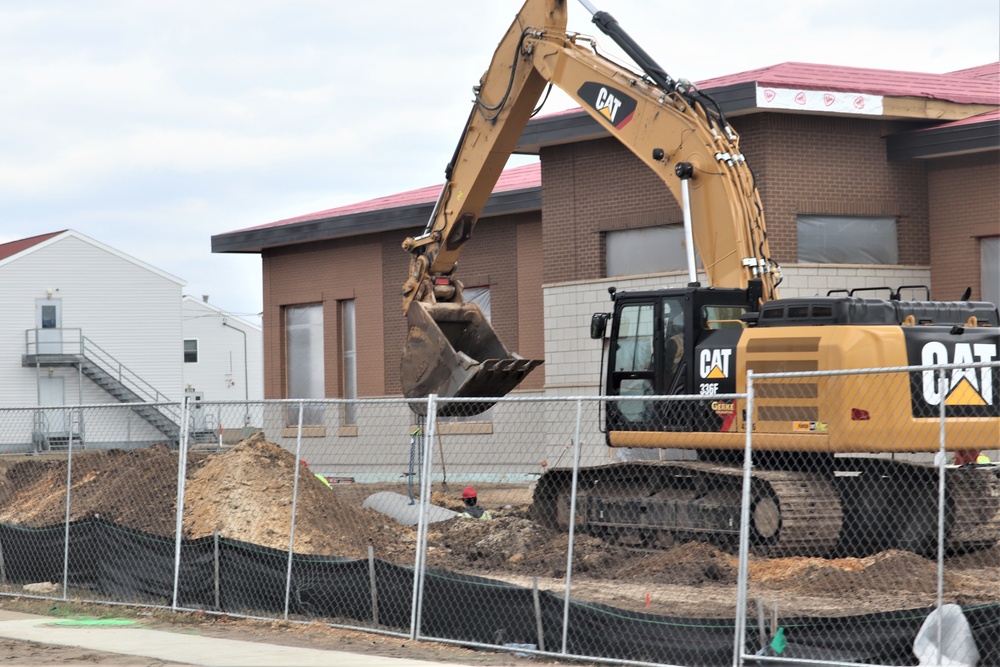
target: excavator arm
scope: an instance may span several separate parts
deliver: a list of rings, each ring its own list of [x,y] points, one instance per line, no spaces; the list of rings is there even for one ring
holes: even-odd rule
[[[638,63],[641,73],[631,71],[598,54],[592,40],[566,31],[566,0],[527,0],[498,46],[490,66],[480,82],[465,131],[446,170],[446,183],[423,234],[402,243],[411,256],[409,275],[403,287],[403,307],[410,325],[400,373],[405,397],[421,397],[433,393],[448,397],[499,397],[513,389],[540,361],[523,359],[507,351],[477,306],[464,303],[461,284],[452,277],[463,245],[471,237],[475,223],[547,84],[558,86],[660,177],[680,203],[711,286],[749,288],[752,301],[774,300],[780,275],[769,254],[761,204],[753,176],[739,149],[739,139],[712,100],[686,81],[674,81],[604,12],[594,12],[594,22]],[[473,414],[489,408],[489,403],[452,404],[453,414]]]

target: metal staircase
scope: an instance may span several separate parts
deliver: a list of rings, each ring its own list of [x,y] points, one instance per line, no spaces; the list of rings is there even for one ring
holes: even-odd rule
[[[39,341],[39,328],[26,331],[26,353],[22,357],[22,367],[37,367],[71,366],[79,368],[82,374],[120,402],[132,404],[131,409],[140,417],[163,434],[169,442],[176,445],[180,437],[180,411],[178,405],[82,334],[81,329],[61,329],[59,341]]]

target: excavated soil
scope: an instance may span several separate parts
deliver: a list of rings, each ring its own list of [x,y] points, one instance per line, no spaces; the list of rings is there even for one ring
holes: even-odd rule
[[[94,516],[165,537],[173,536],[176,524],[177,454],[164,446],[132,451],[86,451],[74,455],[69,474],[65,458],[24,457],[0,459],[0,522],[36,527],[60,523],[67,517],[65,491],[68,473],[72,488],[70,520]],[[655,551],[634,549],[578,533],[574,548],[572,596],[626,608],[661,613],[706,617],[731,615],[736,601],[737,558],[707,545],[693,542]],[[190,453],[185,479],[183,530],[187,539],[214,534],[283,550],[288,550],[296,461],[290,453],[257,434],[224,453]],[[865,558],[751,558],[749,595],[790,614],[849,614],[932,605],[936,602],[937,563],[909,552],[887,551]],[[562,593],[566,583],[567,535],[544,528],[529,519],[530,490],[511,486],[479,485],[481,501],[494,515],[492,522],[456,518],[429,526],[427,563],[431,567],[486,576]],[[294,549],[297,553],[365,557],[370,545],[378,558],[405,565],[413,565],[417,530],[360,505],[372,493],[388,490],[407,494],[406,484],[337,484],[332,490],[306,470],[299,467]],[[945,565],[945,601],[1000,602],[1000,547],[950,558]],[[432,503],[459,510],[458,490],[442,485],[433,492]]]

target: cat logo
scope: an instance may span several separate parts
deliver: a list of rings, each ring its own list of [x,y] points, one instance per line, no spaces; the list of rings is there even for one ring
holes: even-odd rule
[[[632,120],[637,104],[635,100],[617,89],[594,82],[585,82],[578,91],[580,98],[588,101],[591,107],[598,111],[604,119],[617,129],[621,129]]]
[[[946,370],[945,374],[948,379],[946,388],[939,387],[936,370],[922,371],[922,398],[928,405],[939,406],[943,400],[946,406],[991,406],[994,401],[994,368],[988,366],[979,368],[958,368]],[[934,341],[924,344],[921,350],[921,365],[928,366],[947,364],[972,364],[993,363],[997,358],[997,345],[989,343],[955,343],[950,356],[948,347],[943,342]]]
[[[724,379],[729,377],[730,371],[730,362],[733,350],[731,349],[702,349],[700,355],[699,362],[700,377],[704,379]]]

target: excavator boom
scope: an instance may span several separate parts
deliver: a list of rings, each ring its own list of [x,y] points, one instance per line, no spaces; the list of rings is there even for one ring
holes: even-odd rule
[[[446,397],[499,397],[509,392],[542,361],[523,359],[505,348],[477,306],[464,303],[461,283],[453,276],[460,254],[547,83],[560,87],[659,176],[678,200],[697,209],[704,222],[692,231],[710,285],[749,288],[759,302],[774,299],[780,275],[769,255],[760,200],[752,174],[739,150],[739,139],[711,100],[688,82],[675,82],[604,12],[594,12],[594,22],[635,60],[642,72],[632,72],[598,54],[590,40],[566,32],[566,0],[527,0],[496,49],[490,66],[475,90],[475,103],[446,174],[446,182],[424,232],[402,243],[411,256],[409,275],[403,287],[403,308],[409,328],[400,371],[404,396],[414,398],[434,393]],[[473,414],[489,407],[488,403],[472,402],[448,407],[454,413]]]

